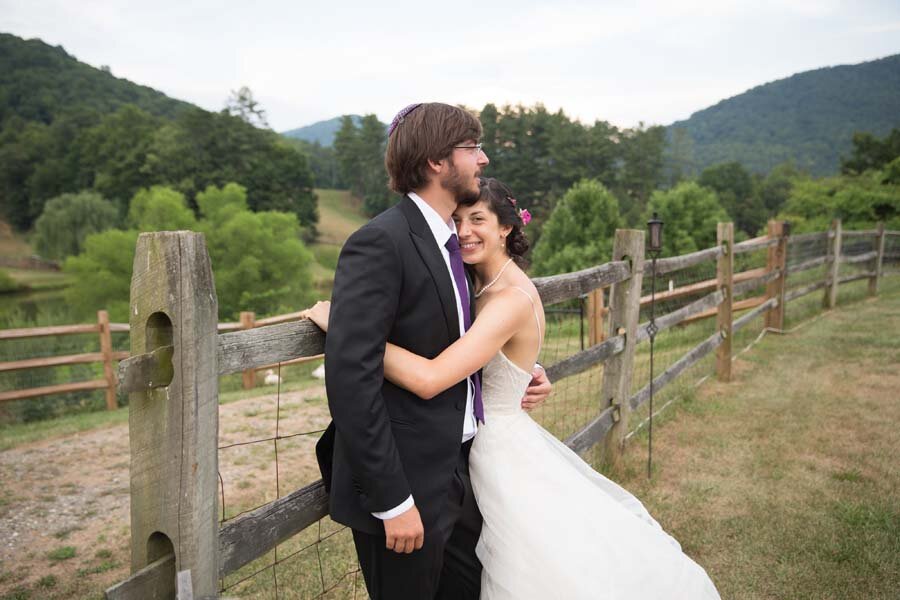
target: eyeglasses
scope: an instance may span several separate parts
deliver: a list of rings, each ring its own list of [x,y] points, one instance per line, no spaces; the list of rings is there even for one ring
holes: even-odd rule
[[[479,143],[474,145],[466,145],[454,146],[454,148],[459,149],[465,149],[472,150],[474,155],[480,152],[484,152],[483,147],[483,143]]]

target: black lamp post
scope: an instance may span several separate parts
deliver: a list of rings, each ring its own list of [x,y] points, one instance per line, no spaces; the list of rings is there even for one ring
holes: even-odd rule
[[[648,480],[651,476],[652,456],[652,430],[653,406],[654,352],[654,339],[658,330],[655,324],[655,288],[657,272],[656,267],[656,262],[662,250],[662,233],[663,221],[659,219],[655,211],[652,218],[647,223],[649,235],[648,253],[652,260],[650,317],[647,329],[650,345],[650,364],[648,442]]]

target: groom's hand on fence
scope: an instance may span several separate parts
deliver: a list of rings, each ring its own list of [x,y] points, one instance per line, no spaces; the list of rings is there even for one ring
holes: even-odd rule
[[[545,401],[552,391],[552,385],[547,377],[546,373],[542,367],[536,365],[532,372],[532,380],[521,403],[522,409],[529,411],[539,406]]]
[[[384,520],[386,539],[386,547],[398,553],[411,553],[422,548],[424,540],[424,529],[418,509],[414,506],[400,515],[391,519]]]

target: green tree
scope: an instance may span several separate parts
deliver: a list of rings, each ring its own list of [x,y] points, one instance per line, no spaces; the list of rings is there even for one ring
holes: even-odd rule
[[[778,218],[791,221],[795,232],[822,231],[829,226],[832,219],[840,218],[845,229],[864,229],[873,227],[877,221],[884,221],[888,229],[900,229],[900,185],[885,182],[885,173],[871,170],[857,176],[842,176],[819,179],[797,180],[792,188],[791,193]]]
[[[753,179],[744,167],[738,162],[728,162],[709,167],[702,172],[698,180],[699,184],[716,192],[720,202],[733,220],[736,229],[752,237],[765,225],[767,217],[766,209],[756,192]]]
[[[692,181],[680,182],[676,187],[666,191],[658,190],[653,193],[649,202],[645,220],[655,212],[664,223],[663,248],[663,256],[676,256],[715,246],[717,239],[717,223],[729,221],[727,213],[719,202],[715,192]]]
[[[761,178],[756,187],[758,196],[768,215],[773,215],[777,213],[787,200],[795,180],[809,176],[800,170],[791,162],[786,162],[778,165],[763,178]]]
[[[196,228],[196,219],[192,211],[188,208],[184,195],[170,188],[162,186],[153,186],[152,188],[139,190],[131,200],[128,217],[128,225],[132,228],[141,231],[165,231],[190,230]]]
[[[251,310],[261,314],[270,314],[280,311],[294,310],[311,302],[312,277],[311,273],[312,255],[301,240],[301,230],[296,214],[271,211],[253,213],[247,210],[247,193],[242,186],[232,183],[219,188],[211,186],[197,196],[197,202],[204,219],[197,225],[205,233],[215,276],[220,315],[224,317],[236,317],[241,310]]]
[[[257,126],[267,128],[269,127],[266,117],[265,111],[254,97],[250,88],[246,86],[242,86],[238,91],[232,90],[230,95],[226,103],[226,109],[229,114],[236,116],[248,123]]]
[[[384,156],[387,139],[385,127],[373,113],[361,118],[358,128],[351,115],[343,115],[340,129],[336,132],[334,144],[335,154],[344,180],[347,181],[353,194],[362,199],[365,212],[372,217],[389,207],[395,198],[388,188],[388,179],[384,164]]]
[[[63,267],[65,272],[72,275],[73,285],[67,288],[65,294],[68,303],[83,315],[90,315],[101,309],[108,309],[111,319],[119,321],[127,321],[129,317],[130,284],[135,248],[138,232],[133,230],[125,231],[111,229],[103,232],[90,235],[85,239],[83,252],[76,256],[68,256]]]
[[[841,160],[841,171],[845,174],[860,174],[868,170],[880,170],[893,160],[900,156],[900,128],[894,128],[883,140],[877,138],[870,133],[864,132],[858,132],[854,134],[852,139],[853,149],[850,158]]]
[[[582,269],[608,261],[611,256],[614,233],[621,223],[618,200],[597,180],[581,180],[569,189],[559,201],[544,226],[542,235],[534,250],[533,259],[533,271],[535,275],[550,275]]]
[[[660,125],[647,127],[641,122],[637,128],[623,132],[621,142],[621,155],[625,163],[619,177],[619,185],[623,197],[630,201],[623,212],[628,223],[636,224],[644,213],[647,202],[652,192],[662,184],[665,175],[663,153],[666,146],[666,129]]]
[[[118,225],[118,211],[114,205],[95,192],[85,191],[74,194],[64,194],[51,199],[45,204],[43,212],[36,222],[34,244],[38,253],[46,258],[60,260],[72,255],[77,255],[83,250],[86,237],[91,234],[114,228]]]

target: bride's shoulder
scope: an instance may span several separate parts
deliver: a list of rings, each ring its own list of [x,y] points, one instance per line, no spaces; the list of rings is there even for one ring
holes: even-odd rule
[[[520,285],[509,285],[496,291],[492,296],[489,303],[493,305],[493,310],[513,311],[517,313],[527,314],[531,314],[533,304],[540,301],[535,287],[529,282],[530,288]]]

